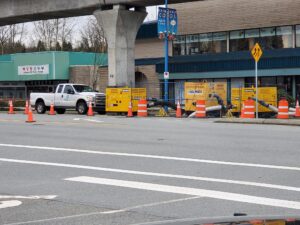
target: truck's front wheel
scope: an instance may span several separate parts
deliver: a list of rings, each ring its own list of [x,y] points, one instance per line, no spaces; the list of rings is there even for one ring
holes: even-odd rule
[[[78,114],[82,115],[86,114],[88,109],[87,104],[83,101],[81,101],[77,103],[77,110]]]
[[[44,114],[46,111],[46,107],[43,101],[40,101],[36,102],[35,108],[38,114]]]

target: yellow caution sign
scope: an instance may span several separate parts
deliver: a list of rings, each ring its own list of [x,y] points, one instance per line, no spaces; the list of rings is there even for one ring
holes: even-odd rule
[[[260,59],[263,53],[263,52],[259,44],[257,43],[256,43],[251,52],[252,55],[255,61],[258,62]]]

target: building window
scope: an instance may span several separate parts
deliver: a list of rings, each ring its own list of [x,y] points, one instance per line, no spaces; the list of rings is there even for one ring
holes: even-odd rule
[[[251,50],[254,46],[255,44],[259,42],[259,29],[253,29],[249,30],[246,30],[245,32],[245,36],[246,40],[248,43],[248,50]]]
[[[226,52],[227,52],[227,33],[225,32],[220,32],[216,33],[213,33],[213,52],[217,53]]]
[[[270,28],[264,28],[260,29],[260,44],[262,48],[266,50],[278,48],[276,42],[276,28],[274,27]]]
[[[185,36],[177,36],[173,43],[173,54],[176,55],[184,55],[186,54],[185,49],[185,38],[186,40]]]
[[[261,77],[260,80],[260,86],[263,87],[272,87],[277,85],[276,77],[274,76],[272,77]]]
[[[296,47],[299,48],[300,46],[300,25],[297,25],[296,28]]]
[[[188,55],[199,54],[199,35],[187,35],[186,40],[186,45],[187,53]]]
[[[234,52],[235,51],[247,51],[249,48],[248,43],[245,38],[245,34],[244,30],[240,30],[236,31],[231,31],[230,34],[230,51]]]
[[[200,53],[209,53],[213,52],[212,39],[212,33],[208,33],[206,34],[200,34]]]
[[[292,48],[293,46],[293,31],[292,26],[285,26],[283,27],[277,27],[276,30],[276,42],[277,48]]]

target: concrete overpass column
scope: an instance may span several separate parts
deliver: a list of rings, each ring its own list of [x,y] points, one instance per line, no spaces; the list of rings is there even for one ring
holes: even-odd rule
[[[134,52],[135,46],[135,41],[137,33],[147,14],[145,7],[135,8],[135,11],[128,10],[125,6],[121,5],[114,5],[113,9],[105,10],[98,10],[94,12],[94,14],[99,24],[103,28],[106,39],[108,43],[108,66],[109,64],[108,82],[109,86],[115,87],[128,86],[135,87],[135,56]]]

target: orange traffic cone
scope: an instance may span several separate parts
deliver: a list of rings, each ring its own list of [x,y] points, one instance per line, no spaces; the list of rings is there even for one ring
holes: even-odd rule
[[[295,116],[296,118],[300,118],[300,111],[299,102],[297,99],[296,105],[296,109]]]
[[[178,100],[176,114],[176,118],[181,118],[182,116],[182,112],[180,104],[180,103]]]
[[[243,101],[242,106],[240,118],[245,118],[245,116],[244,111],[245,111],[244,107],[244,103]]]
[[[10,100],[9,103],[9,109],[8,114],[15,114],[12,100]]]
[[[56,115],[56,113],[54,109],[54,104],[52,103],[51,102],[49,114],[47,115]]]
[[[29,104],[28,100],[26,100],[25,111],[24,109],[24,114],[28,115],[29,111]]]
[[[93,107],[92,109],[92,104],[90,101],[89,104],[87,116],[94,116]]]
[[[37,122],[33,119],[33,114],[31,108],[32,107],[29,107],[28,118],[26,122],[29,123]]]
[[[132,107],[132,103],[130,100],[128,108],[128,112],[127,117],[133,117]]]

